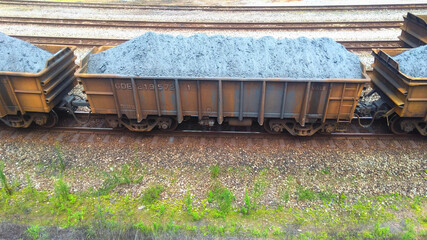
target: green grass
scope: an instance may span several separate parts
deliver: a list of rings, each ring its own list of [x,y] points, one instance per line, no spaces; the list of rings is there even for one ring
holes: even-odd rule
[[[4,172],[5,163],[2,161],[0,161],[0,181],[2,189],[7,195],[11,195],[12,193],[12,188],[9,186],[7,178]]]
[[[329,174],[330,174],[330,169],[331,168],[327,167],[323,169],[322,168],[321,172],[326,175]]]
[[[252,200],[247,191],[245,193],[244,200],[244,204],[241,208],[240,212],[245,215],[249,215],[255,208],[255,202]]]
[[[55,150],[57,158],[54,164],[53,165],[56,171],[60,171],[58,172],[62,175],[64,173],[66,166],[65,160],[62,153],[61,147],[59,143],[60,142],[56,142],[55,146]]]
[[[213,180],[206,195],[195,196],[189,191],[178,198],[170,197],[174,190],[170,186],[154,185],[145,188],[140,195],[132,196],[113,191],[115,187],[135,184],[142,179],[131,166],[124,166],[107,174],[101,189],[111,186],[104,194],[94,194],[90,191],[84,192],[72,192],[70,184],[66,182],[68,168],[56,180],[51,188],[44,191],[36,190],[31,182],[31,178],[27,176],[27,184],[12,184],[13,191],[7,192],[2,181],[0,196],[0,221],[27,225],[25,235],[29,239],[47,239],[49,235],[46,229],[53,226],[68,229],[84,229],[86,238],[95,238],[115,233],[110,238],[119,238],[120,233],[129,232],[150,238],[160,238],[164,235],[170,236],[182,234],[194,236],[241,236],[253,238],[295,239],[410,239],[421,238],[427,234],[424,230],[427,223],[427,198],[420,196],[409,198],[398,194],[371,196],[348,196],[328,190],[315,191],[296,183],[291,175],[287,177],[288,184],[280,190],[277,199],[279,206],[264,206],[260,203],[272,183],[268,179],[269,171],[264,170],[257,174],[238,202],[235,193],[217,178]],[[399,225],[403,224],[400,230],[391,232],[390,224]],[[0,171],[7,184],[9,180],[1,167]],[[288,231],[295,228],[302,231]]]
[[[312,201],[316,199],[316,193],[313,191],[309,189],[304,188],[300,186],[298,186],[296,192],[298,201]]]
[[[263,169],[255,178],[252,190],[249,192],[245,189],[245,193],[243,201],[244,201],[244,205],[241,207],[240,212],[245,215],[250,215],[256,208],[257,210],[259,200],[262,198],[269,184],[267,180],[265,175],[269,172],[265,169]]]
[[[70,206],[71,205],[75,203],[76,199],[76,197],[72,194],[70,194],[70,188],[66,182],[64,181],[62,177],[60,177],[57,181],[54,186],[54,193],[52,199],[52,204],[60,211],[66,211]]]
[[[29,227],[28,227],[26,231],[26,235],[29,236],[27,237],[33,240],[37,240],[48,239],[48,235],[46,231],[38,225],[33,225]]]
[[[143,192],[141,199],[142,199],[142,203],[147,205],[151,205],[157,201],[158,201],[160,194],[164,191],[164,187],[160,185],[158,185],[150,187]]]
[[[116,170],[111,172],[105,172],[103,173],[106,179],[104,180],[103,185],[102,187],[95,192],[95,195],[104,195],[108,194],[117,187],[120,186],[125,185],[136,184],[140,183],[143,179],[144,176],[142,175],[138,177],[133,177],[134,173],[131,170],[130,166],[126,164],[125,164],[123,165],[122,165],[120,170]]]
[[[220,167],[217,165],[213,166],[211,166],[210,169],[211,178],[213,179],[217,179],[219,177],[220,173]]]
[[[339,195],[335,194],[328,190],[329,191],[322,191],[316,192],[310,189],[302,187],[303,186],[297,186],[296,189],[297,200],[300,201],[311,201],[320,200],[324,202],[336,202],[341,201],[347,197],[343,194]],[[286,195],[284,197],[286,200]]]
[[[208,196],[208,202],[215,206],[216,207],[214,212],[214,216],[223,218],[225,217],[229,214],[232,209],[232,204],[235,200],[235,197],[233,193],[227,188],[218,184],[213,185],[213,189],[209,191]]]
[[[82,227],[87,229],[89,235],[96,236],[107,229],[113,231],[124,231],[129,228],[148,236],[158,236],[165,233],[179,234],[181,233],[220,236],[232,235],[253,237],[314,239],[318,238],[333,239],[337,237],[353,239],[387,239],[392,237],[406,239],[412,239],[422,233],[417,229],[413,219],[406,221],[405,227],[401,233],[391,233],[387,224],[391,221],[400,222],[399,213],[389,207],[393,204],[416,214],[418,210],[411,209],[413,199],[391,195],[372,198],[363,198],[355,202],[345,200],[341,203],[333,202],[325,203],[321,202],[310,207],[298,209],[289,208],[275,209],[262,207],[252,210],[249,215],[243,215],[239,212],[246,202],[239,206],[235,204],[233,192],[222,186],[218,186],[210,192],[210,204],[208,199],[197,199],[187,192],[184,198],[166,201],[158,199],[161,188],[155,186],[147,189],[140,197],[121,196],[113,193],[102,196],[93,196],[89,194],[71,194],[67,183],[61,177],[56,183],[51,193],[44,191],[38,191],[30,187],[19,189],[11,195],[3,193],[0,197],[0,217],[4,222],[17,214],[21,216],[19,223],[31,225],[27,230],[31,236],[40,236],[43,228],[37,226],[60,226],[64,228]],[[286,225],[295,226],[304,230],[296,235],[292,233],[287,233],[285,229]],[[421,212],[425,212],[426,198],[418,199]],[[147,198],[150,205],[141,210],[137,209]]]
[[[198,221],[203,217],[203,213],[198,212],[193,205],[193,201],[192,197],[190,193],[187,193],[185,197],[185,208],[189,216],[191,216],[192,220],[194,221]]]

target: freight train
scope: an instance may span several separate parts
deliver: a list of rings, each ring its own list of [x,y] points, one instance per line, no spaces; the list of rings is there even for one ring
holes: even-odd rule
[[[87,72],[89,56],[112,48],[107,46],[92,49],[82,60],[79,68],[74,62],[73,46],[38,45],[38,46],[55,54],[48,60],[45,68],[38,73],[0,72],[0,120],[8,126],[25,128],[34,123],[41,126],[52,127],[58,122],[57,110],[64,110],[72,114],[79,106],[89,106],[92,114],[103,115],[111,127],[125,127],[132,131],[148,132],[156,128],[167,131],[173,130],[181,123],[189,119],[197,119],[199,124],[210,126],[225,123],[232,126],[251,126],[255,122],[263,126],[268,133],[278,134],[287,132],[292,135],[301,136],[310,136],[318,132],[335,132],[339,125],[351,122],[355,115],[370,114],[376,117],[385,117],[392,131],[397,134],[406,133],[416,130],[422,135],[427,136],[427,77],[419,78],[410,77],[400,71],[399,65],[392,57],[409,49],[373,49],[374,60],[372,78],[367,75],[363,64],[359,65],[362,73],[358,79],[301,79],[279,78],[223,78],[132,77],[110,74],[95,74]],[[426,44],[427,29],[425,16],[416,16],[408,13],[402,31],[401,39],[409,48]],[[357,106],[362,92],[366,84],[371,84],[373,90],[382,97],[368,107]],[[87,97],[85,102],[68,94],[76,84],[81,84]]]

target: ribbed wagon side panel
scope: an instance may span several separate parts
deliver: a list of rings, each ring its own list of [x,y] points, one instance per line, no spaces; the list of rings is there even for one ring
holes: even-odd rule
[[[405,18],[404,16],[404,23],[402,27],[401,26],[402,32],[400,37],[399,35],[399,39],[401,40],[409,46],[412,47],[416,47],[427,44],[427,15],[415,15],[410,13],[409,12]]]
[[[129,78],[89,78],[81,77],[93,113],[125,115],[130,119],[138,119],[138,113],[141,121],[151,115],[156,116],[176,116],[180,114],[184,116],[225,118],[225,117],[248,118],[278,118],[282,119],[289,118],[295,119],[302,123],[311,119],[338,119],[347,120],[351,119],[364,83],[357,83],[297,81],[275,81],[199,80],[177,80]],[[264,102],[262,90],[265,82]]]
[[[283,116],[281,116],[282,110],[283,98],[286,97],[287,91],[287,83],[279,82],[271,82],[266,85],[265,111],[265,117],[268,118],[283,118]]]
[[[182,111],[184,116],[198,116],[199,111],[198,108],[199,103],[198,102],[198,87],[196,86],[200,85],[200,82],[194,81],[179,81],[180,96],[183,96],[180,98],[181,102]]]
[[[199,103],[201,106],[201,110],[202,116],[214,117],[218,116],[218,82],[214,81],[205,81],[201,80],[200,83],[201,98],[201,102]]]
[[[243,92],[241,94],[241,86],[240,82],[236,81],[232,81],[230,82],[223,82],[222,86],[223,86],[222,92],[223,100],[223,108],[224,116],[227,117],[239,117],[240,113],[240,96]]]

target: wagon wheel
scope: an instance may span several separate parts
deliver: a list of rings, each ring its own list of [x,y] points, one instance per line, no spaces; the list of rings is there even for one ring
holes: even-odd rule
[[[169,118],[171,122],[170,126],[169,127],[165,129],[161,128],[158,128],[162,131],[164,131],[168,132],[173,131],[177,128],[178,124],[178,121],[177,120],[173,118]]]
[[[273,131],[275,130],[271,129],[270,122],[268,119],[263,125],[265,131],[270,134],[279,134],[283,133],[279,131]]]
[[[49,114],[46,124],[43,125],[44,128],[51,128],[55,126],[58,122],[59,118],[57,114],[53,109]]]
[[[401,135],[406,134],[406,132],[402,129],[400,123],[401,125],[402,119],[398,116],[396,116],[391,119],[390,128],[390,129],[394,134]]]

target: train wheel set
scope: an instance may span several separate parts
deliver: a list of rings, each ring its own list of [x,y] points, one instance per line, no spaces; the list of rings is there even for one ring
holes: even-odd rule
[[[27,128],[33,123],[41,126],[52,127],[60,120],[56,111],[65,111],[72,114],[80,106],[88,106],[93,114],[104,116],[108,124],[113,128],[125,127],[132,131],[147,132],[156,128],[165,131],[173,131],[181,122],[196,118],[199,124],[209,126],[226,123],[231,126],[251,126],[258,123],[269,133],[276,134],[287,133],[297,136],[311,136],[317,132],[330,133],[351,122],[354,117],[369,112],[373,118],[384,117],[393,133],[402,134],[416,131],[423,136],[427,136],[427,77],[410,77],[399,70],[399,64],[391,57],[427,43],[427,16],[418,16],[408,13],[403,26],[400,38],[408,48],[390,49],[373,49],[374,60],[372,77],[367,75],[364,65],[360,66],[362,74],[359,79],[331,79],[245,78],[147,77],[142,76],[132,77],[110,74],[95,74],[87,72],[89,56],[113,48],[108,46],[91,49],[81,61],[80,68],[75,64],[74,46],[44,45],[38,46],[54,54],[48,61],[45,68],[37,73],[11,72],[0,72],[0,120],[8,126],[19,128]],[[362,91],[366,84],[371,84],[374,91],[382,97],[367,108],[358,106]],[[78,84],[82,84],[88,101],[83,101],[68,94]]]

